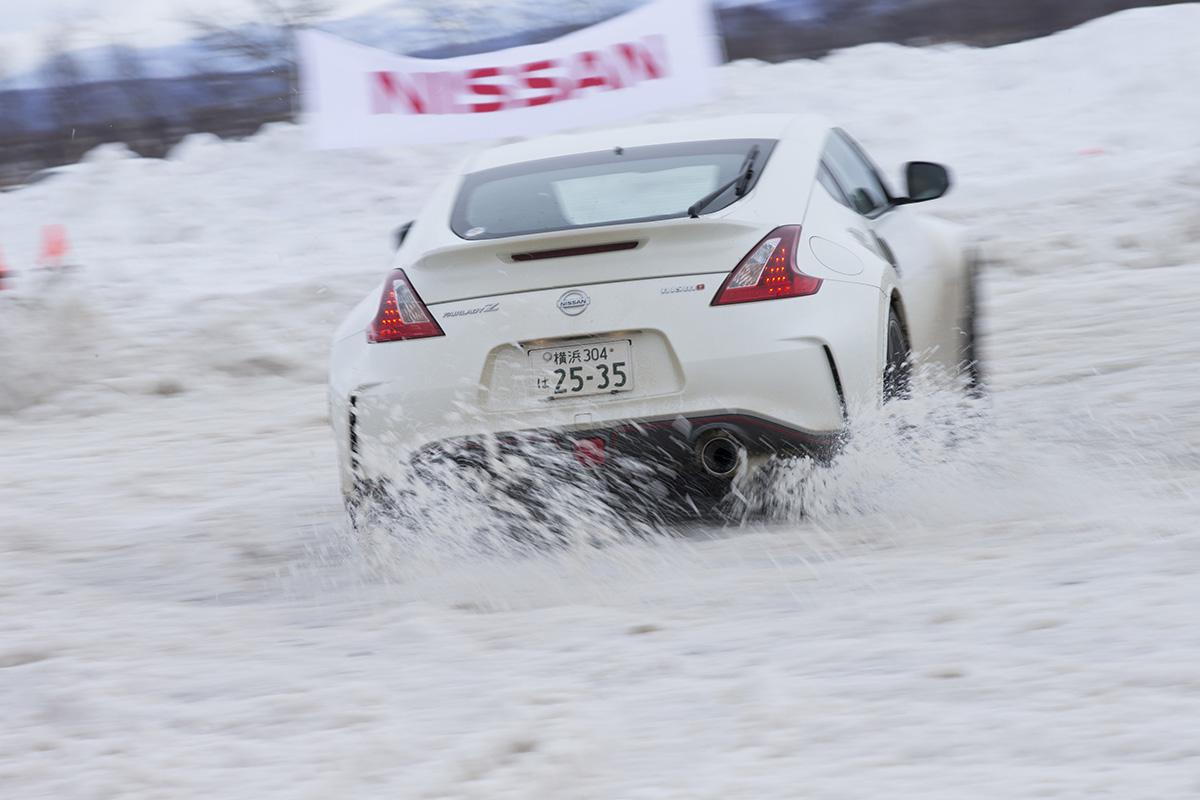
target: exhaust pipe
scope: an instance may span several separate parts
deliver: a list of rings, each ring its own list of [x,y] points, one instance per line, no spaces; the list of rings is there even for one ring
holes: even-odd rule
[[[718,433],[703,441],[698,447],[698,452],[701,464],[706,473],[711,476],[724,478],[732,476],[745,461],[745,448],[730,435],[723,433]]]

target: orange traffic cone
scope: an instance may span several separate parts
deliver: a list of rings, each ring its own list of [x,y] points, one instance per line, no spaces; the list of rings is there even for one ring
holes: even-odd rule
[[[42,247],[38,262],[44,268],[58,269],[62,267],[69,248],[65,228],[61,223],[43,226]]]
[[[0,250],[0,292],[9,288],[7,282],[10,276],[10,273],[3,256],[3,252]]]

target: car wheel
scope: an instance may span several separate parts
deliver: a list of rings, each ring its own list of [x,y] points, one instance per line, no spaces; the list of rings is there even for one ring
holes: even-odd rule
[[[886,361],[883,382],[883,398],[885,402],[897,399],[903,399],[909,396],[911,377],[911,361],[908,338],[894,305],[890,308],[887,330],[887,342]]]
[[[964,315],[961,328],[965,341],[961,352],[960,373],[966,376],[966,391],[973,396],[982,395],[983,374],[978,344],[977,267],[977,260],[973,258],[968,268],[966,280],[966,297],[964,303]]]

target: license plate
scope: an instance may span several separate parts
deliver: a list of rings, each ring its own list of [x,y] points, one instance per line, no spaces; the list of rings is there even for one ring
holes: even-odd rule
[[[607,394],[633,390],[633,377],[630,340],[615,340],[551,348],[535,349],[528,352],[528,361],[534,382],[534,392],[552,398]]]

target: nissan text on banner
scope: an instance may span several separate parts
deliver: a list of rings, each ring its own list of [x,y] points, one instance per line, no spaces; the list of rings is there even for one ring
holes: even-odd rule
[[[720,63],[720,50],[708,0],[658,0],[612,19],[545,43],[450,59],[419,59],[400,56],[313,30],[299,32],[304,117],[314,146],[321,148],[380,146],[538,135],[557,130],[598,124],[707,99],[712,67]]]

